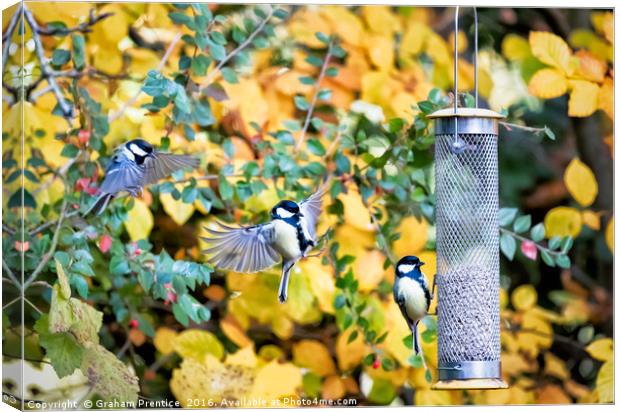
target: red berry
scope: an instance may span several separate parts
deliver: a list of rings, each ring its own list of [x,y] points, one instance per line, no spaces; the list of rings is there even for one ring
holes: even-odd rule
[[[173,302],[171,303],[176,303],[176,294],[172,291],[168,290],[167,292],[167,296],[166,301]]]
[[[86,142],[87,144],[89,140],[91,135],[90,131],[86,130],[80,130],[78,134],[78,139],[82,145],[86,145]]]
[[[15,243],[14,245],[16,250],[20,252],[27,252],[29,249],[29,242],[23,242],[15,241]]]
[[[103,234],[99,240],[99,246],[100,250],[104,253],[106,253],[110,250],[112,243],[112,237],[107,234]]]
[[[372,366],[374,370],[375,369],[378,369],[380,366],[380,362],[378,358],[375,358],[375,359]]]
[[[134,319],[132,319],[129,323],[129,327],[133,329],[137,328],[138,326],[138,320]]]

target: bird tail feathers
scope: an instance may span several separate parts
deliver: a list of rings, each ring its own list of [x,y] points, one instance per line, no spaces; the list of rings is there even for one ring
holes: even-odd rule
[[[421,345],[420,344],[420,338],[419,334],[418,327],[419,320],[414,323],[415,324],[411,327],[413,338],[413,345],[414,355],[419,355],[421,359],[424,369],[427,369],[427,367]]]
[[[294,261],[292,262],[283,262],[282,273],[279,287],[278,298],[280,303],[285,303],[287,299],[288,291],[288,287],[290,276],[290,272],[295,263]]]
[[[86,216],[92,212],[93,212],[97,215],[101,215],[107,206],[109,202],[115,195],[108,193],[102,193],[99,197],[94,203],[87,211],[83,213],[83,216]]]

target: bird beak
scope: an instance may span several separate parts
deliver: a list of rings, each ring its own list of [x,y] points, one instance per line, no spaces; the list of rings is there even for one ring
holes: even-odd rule
[[[424,262],[420,262],[418,266],[422,266],[426,264]]]
[[[304,217],[304,214],[300,212],[299,211],[299,216],[302,217]]]

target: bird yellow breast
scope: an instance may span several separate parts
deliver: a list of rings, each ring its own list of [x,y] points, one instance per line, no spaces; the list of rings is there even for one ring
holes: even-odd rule
[[[407,314],[413,321],[418,320],[427,315],[428,308],[424,291],[420,285],[415,281],[409,278],[402,278],[399,282],[399,287],[398,292],[399,296],[405,300],[405,306]]]
[[[279,253],[283,255],[286,259],[296,259],[302,256],[300,251],[296,228],[281,220],[274,220],[275,236],[275,245]]]

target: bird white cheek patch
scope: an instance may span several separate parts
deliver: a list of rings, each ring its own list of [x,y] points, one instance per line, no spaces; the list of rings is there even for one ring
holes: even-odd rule
[[[123,146],[123,153],[129,160],[134,161],[135,161],[135,156],[133,152],[130,150],[126,148],[128,147]]]
[[[407,273],[413,270],[415,267],[414,265],[402,264],[398,266],[398,270],[403,273]]]
[[[130,148],[131,152],[139,156],[145,156],[148,154],[138,146],[137,145],[132,143],[129,148]]]
[[[293,216],[294,214],[282,208],[278,208],[277,211],[278,216],[282,218],[288,218]]]

